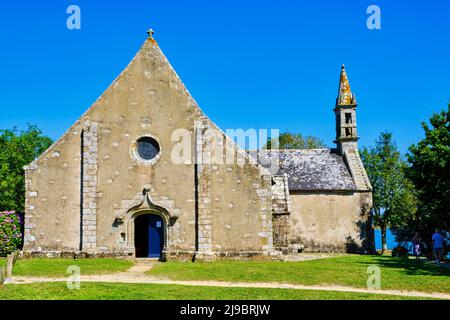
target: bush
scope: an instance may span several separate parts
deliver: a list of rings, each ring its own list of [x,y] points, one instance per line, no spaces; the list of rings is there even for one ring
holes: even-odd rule
[[[407,248],[403,246],[396,246],[392,251],[392,255],[393,257],[397,257],[408,258],[409,254],[409,253]]]
[[[5,256],[19,249],[22,243],[22,220],[20,216],[14,211],[7,211],[5,212],[0,212],[0,256]]]

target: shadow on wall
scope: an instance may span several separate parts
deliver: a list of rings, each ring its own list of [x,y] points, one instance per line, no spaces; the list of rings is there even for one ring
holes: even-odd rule
[[[353,238],[350,236],[349,235],[346,239],[346,253],[358,253],[360,252],[360,248]]]
[[[358,244],[353,237],[349,236],[346,239],[346,253],[370,254],[375,254],[374,232],[372,226],[372,222],[370,218],[369,220],[364,222],[358,221],[357,223],[357,227],[360,231],[359,232],[359,237],[361,240],[361,245]]]

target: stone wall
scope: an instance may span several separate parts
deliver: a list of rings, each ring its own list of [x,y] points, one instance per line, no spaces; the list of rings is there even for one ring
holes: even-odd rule
[[[224,135],[201,111],[182,83],[153,39],[149,39],[124,71],[64,136],[27,168],[26,223],[25,254],[79,254],[80,250],[90,255],[133,255],[133,215],[137,209],[153,210],[155,206],[167,213],[165,248],[165,256],[192,258],[196,251],[215,256],[236,256],[267,255],[272,249],[271,180],[257,165],[249,163],[213,164],[203,163],[197,167],[196,150],[199,144],[203,146],[202,156],[207,158],[211,150],[207,137],[202,135],[200,143],[196,138],[196,123],[201,122],[205,130],[212,128],[213,142]],[[159,143],[160,151],[157,158],[145,162],[136,155],[136,141],[143,136],[152,137]],[[174,149],[180,145],[189,146],[194,152],[180,163],[174,161]],[[224,144],[236,154],[244,154],[232,141],[226,140]],[[140,208],[143,204],[141,197],[144,189],[148,190],[150,202],[147,207]],[[173,136],[177,130],[183,131],[190,140],[180,140]]]
[[[164,217],[165,225],[164,253],[167,259],[209,259],[217,257],[236,258],[277,256],[274,247],[281,249],[302,243],[307,251],[364,251],[370,231],[369,214],[371,203],[370,185],[357,152],[345,150],[345,159],[358,188],[357,192],[288,192],[287,176],[273,176],[255,163],[202,112],[166,59],[155,41],[150,37],[127,67],[86,113],[47,151],[26,168],[25,255],[44,255],[128,256],[134,254],[134,219],[138,214],[155,213]],[[136,143],[142,137],[152,137],[160,146],[159,154],[148,162],[137,155]],[[187,157],[179,154],[180,146],[188,147],[190,152]]]
[[[77,251],[80,247],[80,197],[81,137],[82,125],[78,121],[67,133],[39,158],[32,162],[29,166],[25,167],[25,216],[24,249],[33,251],[54,250]]]
[[[199,188],[199,252],[204,257],[210,256],[221,257],[236,257],[269,255],[273,250],[271,191],[271,175],[252,162],[251,158],[244,152],[214,124],[208,120],[202,122],[202,160],[199,166],[198,180]]]
[[[96,247],[97,225],[97,184],[98,162],[98,123],[87,121],[84,124],[81,140],[82,154],[82,167],[80,175],[81,175],[82,185],[81,197],[82,201],[81,226],[81,233],[82,243],[81,250],[90,252],[95,251]]]
[[[196,129],[196,166],[197,202],[196,224],[197,226],[197,243],[196,248],[197,254],[196,259],[204,258],[208,260],[208,256],[212,254],[212,212],[211,207],[212,203],[211,186],[211,175],[212,169],[211,160],[211,155],[212,141],[214,134],[207,119],[203,119],[197,122]]]
[[[291,192],[290,196],[292,204],[291,222],[292,244],[303,244],[305,252],[370,252],[370,236],[371,226],[367,223],[370,219],[371,194],[363,192]]]
[[[273,176],[272,197],[273,226],[273,240],[274,248],[281,250],[286,249],[291,243],[291,206],[288,185],[288,177],[286,174],[281,176]]]

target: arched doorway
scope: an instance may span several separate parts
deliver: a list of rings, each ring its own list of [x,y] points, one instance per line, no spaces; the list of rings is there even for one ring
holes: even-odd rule
[[[136,217],[134,221],[135,233],[134,239],[135,241],[135,257],[162,258],[162,252],[164,248],[165,230],[165,224],[163,218],[159,215],[148,213],[150,214],[143,214]]]

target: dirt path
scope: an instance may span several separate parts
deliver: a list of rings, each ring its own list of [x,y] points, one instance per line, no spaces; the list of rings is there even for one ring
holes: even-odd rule
[[[371,290],[363,288],[358,288],[334,285],[321,286],[321,285],[310,286],[306,285],[275,283],[259,282],[249,283],[251,282],[235,282],[213,281],[183,281],[173,280],[146,275],[145,273],[153,268],[156,262],[140,262],[138,261],[136,265],[124,272],[102,275],[81,275],[81,282],[88,282],[126,283],[157,284],[170,284],[175,285],[224,287],[259,288],[270,288],[285,289],[308,290],[335,291],[344,292],[367,293],[374,294],[389,295],[410,297],[429,298],[450,299],[450,294],[442,293],[429,293],[412,291],[390,290]],[[13,284],[26,284],[44,282],[66,282],[69,278],[32,277],[13,277]]]

